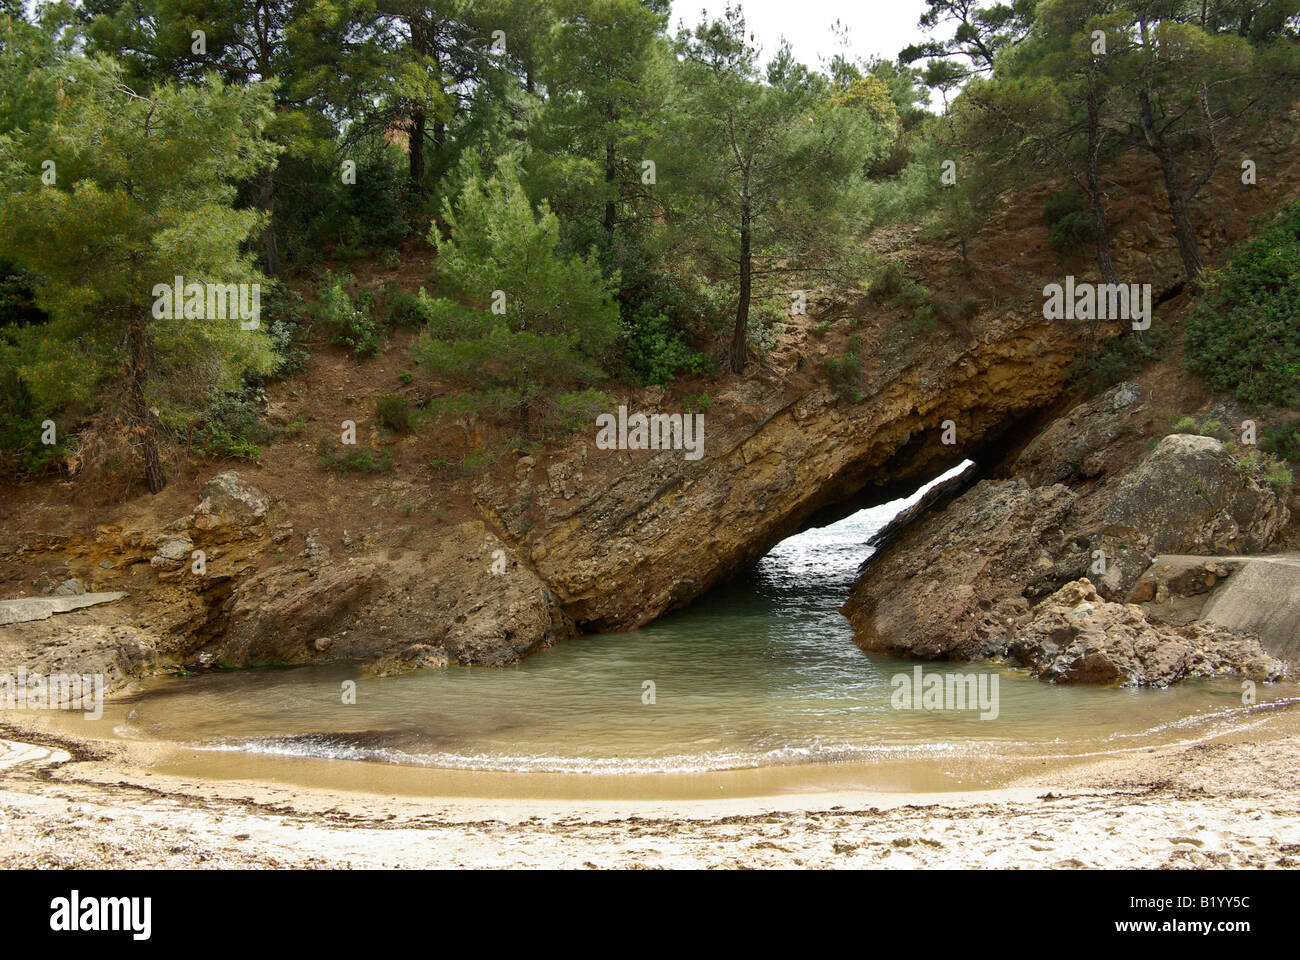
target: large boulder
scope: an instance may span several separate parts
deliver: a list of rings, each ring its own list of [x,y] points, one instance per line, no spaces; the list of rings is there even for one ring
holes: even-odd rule
[[[269,506],[267,499],[261,491],[243,481],[235,471],[228,471],[212,477],[201,489],[201,499],[193,514],[193,529],[209,535],[242,536],[265,522]]]
[[[1290,514],[1283,500],[1267,481],[1229,454],[1221,442],[1211,437],[1177,434],[1164,437],[1152,452],[1122,479],[1103,514],[1098,547],[1105,552],[1107,567],[1098,586],[1111,597],[1127,595],[1157,554],[1238,554],[1266,549],[1289,521]]]
[[[843,610],[855,629],[855,642],[866,649],[928,659],[981,659],[1003,654],[1009,624],[1028,611],[1031,599],[1043,596],[1084,572],[1089,554],[1069,542],[1064,530],[1076,497],[1065,486],[1033,487],[1021,481],[981,481],[942,511],[924,515],[868,561]]]
[[[1127,686],[1166,686],[1190,677],[1207,677],[1230,674],[1261,681],[1275,681],[1285,674],[1285,665],[1264,652],[1258,638],[1236,634],[1206,624],[1194,623],[1178,627],[1152,623],[1137,605],[1108,602],[1099,595],[1089,580],[1082,579],[1068,584],[1040,604],[1015,630],[1007,652],[1030,669],[1034,676],[1053,682],[1116,684]]]
[[[341,624],[349,620],[351,612],[373,587],[378,576],[375,565],[352,562],[330,567],[314,579],[302,568],[278,566],[253,576],[235,590],[229,613],[230,627],[214,654],[224,664],[242,666],[262,663],[292,663],[311,659],[311,654],[329,649],[315,647],[314,641],[341,629]]]

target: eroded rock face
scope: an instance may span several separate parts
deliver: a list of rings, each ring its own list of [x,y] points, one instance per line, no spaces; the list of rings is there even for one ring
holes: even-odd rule
[[[0,663],[44,663],[42,649],[74,651],[63,658],[99,665],[124,679],[168,666],[285,664],[347,660],[373,663],[375,672],[386,674],[458,663],[492,665],[511,663],[574,632],[573,626],[531,564],[483,523],[374,525],[363,535],[329,539],[314,527],[305,534],[306,550],[286,550],[293,526],[281,521],[282,507],[232,472],[209,480],[194,511],[160,529],[101,528],[93,539],[72,545],[79,568],[91,567],[108,554],[115,581],[130,582],[132,592],[27,598],[8,604],[60,621],[55,627],[45,620],[36,633],[20,631],[25,624],[0,629]],[[132,625],[115,661],[104,652],[128,620]],[[148,656],[134,654],[136,638],[148,646]],[[201,568],[191,560],[195,550],[204,553]],[[112,598],[116,603],[80,609]]]
[[[1150,622],[1139,606],[1105,601],[1086,578],[1067,584],[1036,607],[1030,617],[1015,628],[1006,651],[1041,679],[1053,682],[1116,684],[1127,686],[1166,686],[1190,677],[1241,675],[1257,681],[1275,681],[1285,674],[1284,664],[1264,652],[1258,638],[1239,635],[1206,624],[1194,623],[1176,627]]]
[[[574,632],[551,593],[537,575],[479,522],[466,522],[441,533],[428,553],[393,549],[336,562],[318,554],[266,569],[238,585],[228,606],[228,627],[223,637],[206,651],[222,663],[237,665],[344,660],[375,661],[377,671],[384,674],[454,663],[496,665],[511,663]]]
[[[1070,552],[1066,529],[1076,498],[1065,486],[1033,487],[1021,481],[985,481],[977,484],[942,511],[924,516],[870,560],[843,609],[855,629],[855,642],[865,649],[927,659],[979,659],[1000,656],[1005,650],[1009,626],[1029,609],[1029,599],[1049,592],[1086,569],[1087,553],[1081,550]]]
[[[1172,592],[1207,591],[1230,572],[1217,561],[1198,560],[1183,582],[1163,585],[1145,574],[1156,554],[1233,554],[1266,549],[1290,520],[1287,506],[1260,475],[1239,462],[1214,438],[1183,435],[1166,436],[1145,456],[1131,439],[1141,410],[1140,389],[1123,383],[1052,423],[1022,451],[1011,467],[1031,480],[987,481],[900,531],[866,564],[845,608],[860,646],[918,658],[977,659],[1002,655],[1013,640],[1013,628],[1048,595],[1085,575],[1104,601],[1163,602]],[[1086,630],[1070,653],[1054,659],[1035,654],[1032,661],[1053,678],[1161,684],[1204,668],[1216,646],[1195,643],[1191,634],[1155,653],[1154,634],[1138,610],[1132,623],[1115,614],[1114,625],[1130,648],[1157,658],[1148,664],[1136,653],[1124,659]],[[1185,625],[1193,616],[1159,618]],[[1170,656],[1178,663],[1155,662]]]
[[[15,674],[20,666],[47,676],[54,673],[104,676],[104,692],[113,692],[134,679],[154,671],[158,661],[155,638],[147,633],[128,625],[108,625],[84,622],[72,623],[56,621],[17,624],[0,631],[0,673]],[[83,613],[70,616],[85,617]]]
[[[566,613],[585,630],[619,630],[642,625],[692,600],[725,577],[762,557],[774,544],[803,528],[818,511],[858,497],[862,506],[909,492],[950,467],[1021,417],[1054,401],[1085,330],[1045,322],[1032,304],[1003,316],[980,318],[968,332],[941,331],[940,343],[902,335],[895,329],[863,327],[870,364],[864,369],[863,400],[852,404],[823,386],[798,383],[759,368],[715,398],[716,406],[705,413],[703,459],[687,460],[681,451],[606,451],[576,440],[571,451],[544,465],[522,458],[513,477],[482,480],[474,489],[482,511],[496,521],[556,594]],[[628,402],[630,411],[674,413],[655,406],[659,400],[648,391]],[[944,421],[953,420],[958,443],[948,447],[940,442]]]
[[[313,651],[320,652],[313,643],[317,638],[334,633],[376,583],[376,568],[374,564],[349,563],[326,569],[314,578],[304,568],[277,566],[251,577],[236,588],[229,611],[229,626],[226,635],[216,648],[215,655],[220,662],[240,666],[262,663],[292,663],[310,659]]]
[[[1126,433],[1135,413],[1142,403],[1142,390],[1137,384],[1126,382],[1113,387],[1091,401],[1076,406],[1064,416],[1055,420],[1025,447],[1015,463],[1016,474],[1034,486],[1096,477],[1107,470],[1107,450]]]

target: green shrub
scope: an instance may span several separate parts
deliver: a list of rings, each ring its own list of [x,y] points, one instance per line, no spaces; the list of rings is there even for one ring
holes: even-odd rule
[[[862,371],[863,359],[860,353],[861,347],[861,338],[855,335],[849,338],[848,345],[849,349],[842,358],[828,357],[822,360],[823,369],[830,384],[840,398],[849,402],[858,402],[862,397]]]
[[[1050,195],[1044,206],[1044,221],[1049,228],[1053,247],[1059,252],[1063,253],[1096,239],[1096,223],[1087,208],[1082,194],[1076,188],[1068,188]]]
[[[1092,349],[1077,354],[1067,369],[1067,378],[1071,385],[1085,385],[1094,392],[1100,391],[1125,379],[1146,364],[1160,358],[1162,349],[1169,343],[1172,335],[1166,326],[1153,324],[1152,329],[1140,336],[1135,333],[1126,332],[1094,344]]]
[[[403,398],[393,393],[385,393],[376,399],[376,419],[383,426],[398,433],[405,433],[410,431],[412,426],[411,420],[412,414],[410,404]]]
[[[899,300],[910,313],[908,320],[911,329],[921,332],[927,332],[934,329],[938,318],[932,302],[932,292],[924,285],[905,277],[902,281],[897,294]]]
[[[371,316],[370,309],[372,299],[368,291],[363,292],[354,306],[344,287],[352,282],[350,277],[327,274],[318,290],[319,300],[316,307],[316,315],[333,333],[331,343],[349,348],[356,357],[367,357],[375,355],[383,346],[384,336],[382,328]]]
[[[1290,488],[1295,480],[1292,471],[1282,463],[1276,462],[1266,469],[1265,476],[1269,483],[1280,493]]]
[[[1293,476],[1291,471],[1281,460],[1269,453],[1258,450],[1245,454],[1237,452],[1233,460],[1233,466],[1236,471],[1244,476],[1259,476],[1266,480],[1280,493],[1292,486]]]
[[[687,413],[705,412],[714,405],[712,400],[708,394],[704,393],[699,395],[689,394],[683,397],[682,402],[683,411]]]
[[[394,294],[390,302],[386,320],[388,326],[402,326],[419,328],[427,325],[432,317],[431,302],[425,290],[422,287],[416,295],[402,290]]]
[[[246,438],[235,435],[219,427],[205,426],[191,446],[191,453],[197,457],[219,459],[234,459],[255,462],[260,461],[261,447]]]
[[[1175,434],[1188,434],[1209,437],[1217,439],[1226,444],[1236,444],[1238,438],[1219,421],[1213,418],[1202,420],[1189,416],[1182,416],[1171,425],[1171,432]]]
[[[264,397],[256,387],[249,386],[240,391],[226,394],[215,403],[199,418],[191,429],[189,444],[191,454],[199,458],[234,459],[256,462],[260,459],[261,447],[277,439],[277,431],[263,420],[261,407]]]
[[[1287,460],[1300,461],[1300,419],[1279,427],[1275,427],[1264,430],[1260,445],[1262,449]]]
[[[883,300],[898,295],[902,289],[905,278],[905,272],[903,264],[897,261],[890,261],[872,278],[868,288],[868,294]]]
[[[1296,204],[1254,237],[1238,247],[1230,262],[1213,276],[1213,286],[1187,318],[1185,341],[1190,369],[1204,375],[1215,388],[1233,392],[1240,401],[1257,407],[1300,405],[1300,204]]]
[[[627,329],[625,353],[628,364],[645,383],[665,384],[680,374],[703,374],[711,372],[712,366],[706,355],[690,347],[682,330],[664,313],[657,313],[651,316],[639,316]]]
[[[274,373],[274,377],[285,377],[301,369],[308,358],[307,351],[295,345],[295,338],[299,335],[302,320],[301,295],[278,280],[263,285],[261,296],[261,312],[265,322],[265,328],[279,361]]]
[[[57,444],[49,445],[42,442],[44,416],[36,410],[29,392],[15,371],[0,371],[0,474],[11,473],[34,475],[45,472],[66,455],[66,438],[62,428],[56,428]]]
[[[337,443],[333,438],[326,436],[318,440],[318,461],[323,468],[351,472],[368,473],[391,472],[394,468],[394,460],[391,450],[375,451],[362,447]]]

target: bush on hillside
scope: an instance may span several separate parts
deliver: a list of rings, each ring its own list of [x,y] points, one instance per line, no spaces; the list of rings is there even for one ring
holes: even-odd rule
[[[1186,346],[1190,368],[1206,377],[1215,388],[1232,392],[1240,401],[1259,407],[1300,405],[1300,204],[1296,204],[1236,250],[1230,262],[1213,276],[1213,286],[1187,318]]]

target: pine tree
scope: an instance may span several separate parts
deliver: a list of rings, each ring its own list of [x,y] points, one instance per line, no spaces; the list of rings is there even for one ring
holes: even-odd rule
[[[274,149],[261,135],[273,113],[268,89],[227,87],[214,79],[201,86],[162,85],[146,95],[131,90],[117,64],[101,59],[72,58],[52,64],[58,92],[47,118],[0,133],[0,256],[39,275],[36,300],[50,321],[9,331],[3,357],[41,409],[55,409],[79,399],[100,412],[98,442],[106,456],[136,461],[151,492],[165,486],[166,434],[189,423],[219,391],[236,386],[245,373],[267,373],[275,360],[262,330],[242,329],[238,315],[228,320],[156,317],[156,287],[182,275],[187,283],[253,284],[262,280],[241,247],[263,220],[256,212],[233,209],[234,183],[273,162]],[[6,89],[42,89],[47,75],[0,77]]]
[[[897,131],[897,111],[889,88],[873,74],[860,75],[841,89],[794,61],[787,48],[780,51],[762,76],[740,12],[729,7],[724,17],[677,37],[682,66],[679,134],[667,152],[676,158],[668,180],[675,194],[674,216],[688,228],[689,241],[701,255],[728,263],[736,281],[735,313],[729,357],[731,372],[742,373],[747,360],[750,311],[757,279],[800,272],[814,263],[829,264],[844,247],[854,246],[851,235],[860,223],[860,189],[870,166],[887,151]]]
[[[419,355],[433,374],[468,391],[462,402],[471,410],[515,418],[519,440],[525,443],[570,412],[576,414],[592,395],[584,391],[606,377],[606,360],[619,332],[617,307],[594,255],[583,258],[559,254],[559,221],[544,203],[535,212],[519,183],[517,164],[503,159],[496,174],[485,183],[472,176],[456,206],[447,201],[444,214],[451,236],[440,247],[439,272],[445,289],[458,299],[443,297],[428,303],[429,326],[419,345]]]

